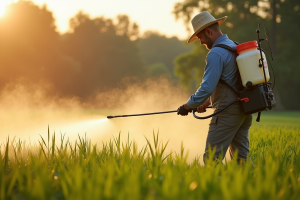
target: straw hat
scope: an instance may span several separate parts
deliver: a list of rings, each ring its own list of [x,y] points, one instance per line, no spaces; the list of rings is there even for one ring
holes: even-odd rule
[[[197,34],[209,26],[215,23],[221,24],[226,20],[227,16],[217,19],[214,18],[209,12],[205,11],[196,15],[191,21],[194,31],[194,32],[187,42],[188,43],[192,42],[193,40],[197,39]]]

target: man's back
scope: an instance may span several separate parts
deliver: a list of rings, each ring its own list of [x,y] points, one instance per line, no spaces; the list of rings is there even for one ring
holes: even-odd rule
[[[214,43],[211,50],[209,52],[207,56],[208,57],[213,58],[217,57],[221,57],[221,58],[223,62],[221,77],[220,78],[230,85],[230,86],[235,87],[238,79],[238,74],[237,72],[238,68],[236,62],[236,53],[233,52],[228,50],[221,47],[215,47],[216,45],[221,44],[226,45],[235,49],[237,45],[231,40],[228,38],[226,34],[221,36],[214,42]]]
[[[231,86],[236,89],[236,83],[238,79],[239,74],[238,73],[238,68],[236,62],[236,54],[233,52],[223,48],[219,47],[213,47],[219,44],[224,44],[231,47],[236,48],[236,44],[228,38],[226,34],[224,34],[217,38],[213,44],[211,49],[208,53],[206,59],[206,66],[204,72],[203,79],[201,85],[198,89],[195,94],[191,96],[187,103],[188,106],[192,108],[200,105],[204,103],[213,93],[217,87],[221,78],[223,80]],[[215,102],[212,102],[214,107]]]

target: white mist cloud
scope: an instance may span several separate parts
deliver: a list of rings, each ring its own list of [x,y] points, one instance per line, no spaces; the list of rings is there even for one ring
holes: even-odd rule
[[[124,82],[122,88],[116,88],[107,92],[97,94],[87,102],[81,102],[76,98],[63,98],[58,96],[53,93],[53,88],[42,84],[32,85],[24,83],[20,83],[10,84],[1,91],[0,96],[0,138],[1,144],[8,137],[25,140],[37,143],[41,136],[47,138],[48,133],[47,130],[49,125],[51,135],[55,131],[57,140],[59,143],[61,133],[72,141],[78,139],[78,135],[85,136],[90,139],[93,144],[97,143],[101,146],[102,142],[106,142],[115,137],[121,132],[121,137],[124,142],[127,141],[128,133],[131,140],[136,141],[139,149],[146,145],[145,137],[153,141],[153,133],[159,132],[159,139],[165,143],[169,140],[166,152],[168,153],[172,151],[179,152],[182,141],[192,160],[197,155],[202,156],[204,151],[206,138],[208,129],[209,119],[205,120],[196,120],[191,114],[188,116],[179,116],[175,113],[147,116],[106,119],[106,115],[131,114],[175,110],[181,105],[186,102],[189,96],[178,87],[174,85],[164,78],[148,80],[142,83],[128,83]],[[203,115],[211,114],[208,112]]]

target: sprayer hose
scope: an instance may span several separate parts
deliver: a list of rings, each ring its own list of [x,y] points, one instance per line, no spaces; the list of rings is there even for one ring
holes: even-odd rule
[[[241,101],[238,99],[234,101],[229,104],[220,110],[210,115],[202,117],[200,117],[195,114],[195,110],[191,111],[193,112],[193,116],[197,119],[207,119],[220,113],[221,112],[222,112],[229,107],[235,103]]]

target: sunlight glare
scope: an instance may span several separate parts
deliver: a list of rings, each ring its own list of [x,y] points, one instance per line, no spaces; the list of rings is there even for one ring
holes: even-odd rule
[[[2,7],[0,4],[0,17],[2,17],[4,15],[5,11],[5,6]]]
[[[11,0],[1,0],[0,3],[0,16],[1,18],[4,14],[6,10],[6,6],[14,2]]]

